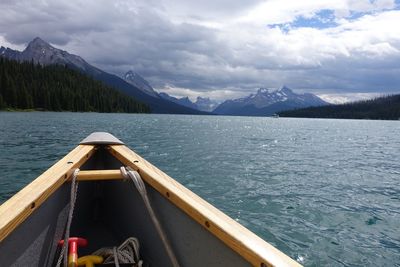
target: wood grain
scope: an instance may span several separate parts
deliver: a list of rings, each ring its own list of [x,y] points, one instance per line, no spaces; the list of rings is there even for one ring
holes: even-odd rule
[[[65,182],[66,182],[72,173],[73,169],[78,168],[91,156],[95,149],[93,145],[79,145],[63,158],[24,188],[0,206],[0,242],[4,239],[35,210]]]
[[[228,246],[239,254],[254,266],[301,266],[301,265],[259,237],[213,206],[192,192],[125,146],[110,146],[109,152],[120,160],[124,164],[131,167],[139,172],[145,182],[146,182],[179,208],[204,227],[215,236],[221,240]]]
[[[83,170],[78,173],[77,180],[80,181],[90,181],[109,180],[119,180],[124,179],[121,174],[120,170],[119,169],[117,170]]]

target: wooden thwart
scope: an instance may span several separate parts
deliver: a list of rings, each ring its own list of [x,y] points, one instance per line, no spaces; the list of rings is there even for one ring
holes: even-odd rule
[[[120,180],[125,178],[121,175],[121,174],[120,170],[82,170],[78,172],[77,179],[79,181],[89,181],[108,180]]]

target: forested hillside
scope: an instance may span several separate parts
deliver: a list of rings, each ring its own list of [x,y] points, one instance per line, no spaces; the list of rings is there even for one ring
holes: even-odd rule
[[[71,111],[94,112],[115,112],[138,113],[151,112],[148,106],[139,102],[134,99],[79,72],[63,66],[55,65],[43,66],[29,62],[20,63],[16,61],[10,60],[0,57],[0,109],[30,109],[54,111]]]
[[[361,101],[337,105],[333,105],[300,109],[280,112],[279,115],[283,117],[294,117],[317,118],[334,118],[357,119],[372,119],[395,120],[400,119],[400,95],[391,95],[368,100]]]

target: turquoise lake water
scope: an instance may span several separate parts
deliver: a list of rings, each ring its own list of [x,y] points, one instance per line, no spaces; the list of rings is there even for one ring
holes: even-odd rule
[[[75,147],[79,141],[94,131],[108,131],[122,140],[131,148],[187,187],[269,242],[306,266],[400,266],[400,121],[373,121],[238,117],[77,113],[10,113],[0,112],[0,202],[5,201]]]

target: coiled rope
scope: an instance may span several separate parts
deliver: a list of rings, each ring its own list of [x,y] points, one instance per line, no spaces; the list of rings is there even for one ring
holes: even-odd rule
[[[62,259],[64,258],[63,265],[66,267],[68,266],[68,250],[69,242],[68,242],[70,235],[70,229],[72,221],[76,200],[78,188],[78,183],[76,180],[78,174],[80,170],[78,168],[73,171],[73,172],[71,180],[70,203],[69,213],[68,215],[65,233],[64,236],[64,241],[57,263],[57,267],[61,266]]]
[[[118,247],[106,248],[102,248],[92,253],[92,255],[102,256],[104,259],[103,264],[107,264],[114,263],[116,267],[120,266],[119,264],[129,263],[134,264],[138,267],[142,267],[143,262],[140,258],[139,252],[140,246],[138,239],[133,237],[131,237],[126,240]]]
[[[147,210],[159,235],[162,241],[164,246],[173,266],[178,267],[180,266],[175,255],[173,251],[170,243],[158,219],[154,210],[151,205],[150,199],[148,197],[145,185],[139,173],[131,168],[129,167],[120,167],[121,173],[125,178],[130,178],[139,192],[143,200]]]

